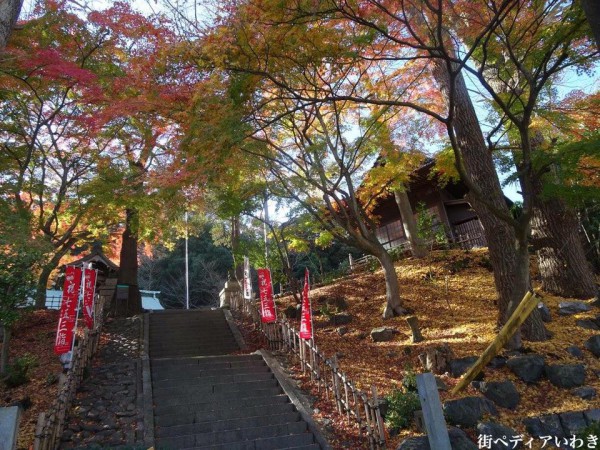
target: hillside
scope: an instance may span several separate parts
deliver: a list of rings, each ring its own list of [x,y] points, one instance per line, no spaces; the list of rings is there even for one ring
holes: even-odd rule
[[[405,307],[410,308],[418,318],[425,341],[413,345],[409,328],[402,316],[384,321],[380,316],[385,299],[384,279],[381,270],[354,275],[330,285],[313,289],[311,293],[313,309],[317,312],[314,321],[316,332],[316,344],[329,356],[338,355],[340,366],[362,388],[369,388],[372,383],[384,395],[399,387],[407,369],[413,368],[416,373],[424,370],[417,356],[428,348],[448,343],[456,358],[479,355],[495,336],[497,315],[493,279],[486,250],[435,252],[430,258],[423,260],[406,259],[397,263],[396,267]],[[599,332],[577,326],[576,321],[582,319],[595,319],[600,311],[596,307],[585,313],[567,316],[558,316],[559,302],[570,301],[540,292],[542,301],[551,309],[552,321],[545,324],[554,336],[547,342],[525,342],[522,353],[536,353],[545,357],[546,364],[584,364],[586,371],[585,385],[600,390],[600,362],[584,346],[584,341]],[[578,411],[600,407],[599,399],[585,400],[570,393],[568,389],[555,387],[545,378],[534,384],[527,385],[507,368],[485,369],[485,381],[513,381],[522,399],[514,411],[500,407],[497,421],[524,434],[523,418],[568,411]],[[342,297],[348,306],[344,312],[352,316],[351,322],[342,330],[331,324],[327,316],[319,313],[319,309],[327,313],[323,306],[327,301],[339,303]],[[371,329],[383,326],[395,328],[398,332],[392,341],[376,343],[369,336]],[[389,448],[393,448],[405,437],[417,433],[413,428],[400,431],[400,436],[391,438]],[[450,389],[458,380],[447,373],[439,377]],[[570,346],[576,346],[582,350],[582,357],[574,357],[566,349]],[[457,396],[481,395],[475,388],[470,387]],[[449,391],[440,391],[442,402],[452,399]],[[289,299],[281,299],[278,304],[282,310],[288,305]],[[358,433],[350,427],[345,432]],[[305,380],[304,386],[310,389],[310,383]],[[339,436],[340,443],[349,437]],[[477,432],[471,431],[471,436],[475,438]]]
[[[496,320],[495,291],[486,250],[468,251],[438,251],[426,260],[406,259],[397,263],[396,268],[405,305],[418,317],[425,341],[411,344],[411,332],[402,316],[383,321],[381,312],[385,299],[384,279],[380,270],[352,275],[329,285],[312,289],[311,296],[315,313],[316,344],[329,357],[337,354],[340,366],[361,389],[368,389],[373,383],[382,397],[398,387],[409,368],[417,372],[423,371],[418,355],[428,348],[448,344],[456,358],[479,355],[496,334]],[[11,360],[30,353],[36,361],[29,383],[12,389],[0,387],[3,406],[19,402],[27,408],[22,418],[19,448],[27,448],[33,439],[33,432],[39,412],[46,410],[56,394],[56,376],[60,371],[60,365],[52,350],[56,324],[56,311],[37,311],[26,316],[15,332],[11,348]],[[584,364],[586,374],[585,385],[600,391],[600,362],[584,346],[584,341],[600,332],[583,328],[575,322],[585,319],[595,320],[600,310],[594,307],[588,312],[567,316],[558,315],[558,303],[570,300],[541,293],[542,299],[551,311],[552,319],[546,326],[553,334],[552,340],[544,342],[525,342],[523,353],[536,353],[544,356],[546,364]],[[526,433],[521,419],[551,413],[587,410],[600,407],[600,399],[585,400],[570,393],[569,389],[555,387],[546,377],[528,386],[506,367],[497,369],[485,368],[485,381],[513,381],[522,399],[515,409],[498,408],[499,414],[496,420],[520,433]],[[358,439],[358,430],[342,417],[334,415],[331,402],[318,398],[314,385],[293,366],[287,368],[314,397],[317,417],[332,432],[333,448],[357,448],[364,442]],[[376,343],[369,336],[371,329],[383,326],[398,330],[392,341]],[[324,307],[328,303],[348,306],[342,312],[351,316],[351,322],[345,325],[331,325],[328,316],[336,312],[334,306]],[[265,341],[246,323],[242,323],[242,330],[252,348],[264,345]],[[394,449],[404,438],[418,434],[414,426],[388,438],[388,448]],[[438,377],[450,388],[459,381],[448,373]],[[475,388],[470,387],[457,397],[481,395]],[[576,345],[581,351],[581,357],[574,357],[565,349]],[[288,306],[291,298],[277,299],[280,312]],[[452,399],[448,390],[440,392],[443,402]],[[116,337],[106,332],[103,343]],[[476,438],[477,433],[471,429],[470,436]]]

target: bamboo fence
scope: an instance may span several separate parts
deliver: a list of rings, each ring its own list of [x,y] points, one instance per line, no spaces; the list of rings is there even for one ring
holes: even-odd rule
[[[96,302],[95,311],[96,322],[92,330],[85,329],[82,337],[79,337],[74,349],[70,368],[66,375],[60,377],[57,397],[48,411],[40,413],[35,431],[34,450],[53,450],[58,449],[63,431],[67,414],[71,406],[77,390],[83,378],[85,371],[98,347],[102,324],[104,305],[104,298],[100,295],[100,300]]]
[[[368,393],[357,389],[354,383],[344,372],[340,370],[336,356],[328,359],[320,351],[313,340],[301,339],[297,330],[286,319],[280,319],[276,322],[268,324],[261,323],[259,310],[256,304],[251,300],[244,300],[240,295],[232,297],[231,308],[240,312],[251,319],[255,326],[261,329],[268,342],[270,350],[290,353],[297,358],[301,369],[304,373],[308,372],[312,381],[316,383],[319,393],[323,392],[327,400],[332,402],[339,414],[345,415],[349,424],[354,422],[358,428],[361,437],[367,441],[370,449],[385,449],[386,445],[384,423],[380,410],[380,402],[374,385]]]

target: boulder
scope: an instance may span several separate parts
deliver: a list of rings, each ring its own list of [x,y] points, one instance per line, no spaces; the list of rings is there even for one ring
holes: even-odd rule
[[[439,377],[435,377],[435,380],[437,388],[440,391],[447,391],[449,390],[449,386],[440,378]]]
[[[584,343],[585,347],[593,353],[595,357],[600,357],[600,335],[596,335],[591,337]]]
[[[547,323],[552,321],[551,313],[549,308],[542,302],[539,302],[537,307],[541,317],[542,321]]]
[[[497,405],[504,408],[514,409],[518,406],[520,399],[520,395],[515,386],[511,381],[506,381],[502,382],[480,382],[478,388],[483,395],[490,400],[491,400]]]
[[[600,409],[595,408],[597,409],[591,409],[583,412],[586,419],[587,424],[590,425],[595,422],[600,422]]]
[[[460,426],[469,427],[475,427],[485,414],[497,415],[498,411],[492,402],[485,398],[473,396],[444,402],[443,408],[445,415],[449,423]]]
[[[475,355],[466,357],[454,359],[450,361],[450,373],[453,378],[458,378],[466,372],[478,359]]]
[[[509,448],[513,449],[518,449],[523,447],[522,442],[516,442],[516,446],[514,440],[510,441],[510,438],[519,435],[515,430],[495,422],[481,422],[477,424],[477,432],[479,436],[487,436],[491,437],[491,442],[490,446],[479,448],[485,448],[493,450],[505,450]]]
[[[587,303],[576,301],[571,302],[559,302],[559,315],[571,315],[578,314],[584,312],[590,311],[591,309],[590,305],[586,304]]]
[[[454,427],[450,427],[448,431],[452,450],[475,450],[479,447],[472,441],[464,431],[458,428]]]
[[[339,336],[343,336],[348,333],[349,330],[348,327],[344,326],[337,328],[336,331],[337,332]]]
[[[523,381],[527,383],[535,383],[541,378],[544,373],[544,368],[545,364],[544,359],[541,355],[532,354],[530,355],[524,355],[511,358],[507,361],[507,365],[511,371]]]
[[[428,440],[427,436],[421,436],[417,437],[411,437],[403,440],[395,450],[431,450]]]
[[[458,428],[454,427],[449,427],[448,432],[452,450],[475,450],[479,447],[472,441],[470,439],[466,433]],[[396,450],[431,450],[427,436],[421,436],[419,437],[414,437],[408,438],[402,441]]]
[[[336,296],[334,297],[327,297],[325,300],[325,304],[337,310],[338,311],[344,311],[348,309],[348,304],[345,298],[340,296]]]
[[[351,322],[353,317],[349,314],[344,314],[335,314],[329,318],[329,323],[332,325],[345,325]]]
[[[452,351],[447,343],[441,346],[431,347],[426,349],[424,353],[419,354],[418,357],[425,371],[429,371],[435,374],[442,374],[449,370],[449,365],[453,355]]]
[[[523,422],[528,433],[532,436],[536,438],[543,436],[552,436],[561,439],[565,437],[565,436],[559,416],[556,414],[550,414],[537,417],[527,418],[523,420]]]
[[[597,323],[596,320],[590,319],[579,319],[577,320],[576,321],[576,325],[580,327],[585,329],[597,331],[600,330],[600,328]]]
[[[553,365],[550,365],[545,368],[546,375],[552,384],[558,387],[565,388],[570,388],[582,386],[585,381],[585,367],[581,364],[557,364]]]
[[[597,392],[596,389],[590,386],[583,386],[581,387],[575,388],[570,391],[572,395],[579,397],[585,400],[590,400],[596,397]]]
[[[576,346],[570,346],[566,348],[566,351],[573,356],[577,358],[583,358],[583,353],[581,349],[580,349]]]
[[[395,330],[391,328],[385,327],[379,327],[371,330],[370,335],[374,343],[375,342],[383,342],[392,340],[394,338]]]
[[[495,356],[488,364],[487,366],[493,369],[497,369],[506,366],[507,358],[502,356]]]
[[[580,411],[575,412],[569,412],[561,413],[559,416],[561,424],[566,436],[576,435],[587,426],[587,423],[584,414]]]

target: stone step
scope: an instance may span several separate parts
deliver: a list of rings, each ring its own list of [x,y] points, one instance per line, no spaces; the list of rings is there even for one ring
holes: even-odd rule
[[[201,365],[210,365],[228,363],[244,363],[254,361],[254,362],[258,361],[264,364],[264,361],[261,355],[257,354],[251,354],[249,355],[229,355],[206,357],[171,358],[153,362],[153,367],[164,365],[170,366],[174,364],[181,364],[186,365],[190,364]]]
[[[267,415],[268,411],[263,410],[261,415],[256,416],[216,421],[206,421],[197,423],[158,427],[156,430],[155,436],[159,438],[164,437],[173,437],[193,434],[221,432],[240,429],[254,428],[292,423],[301,421],[299,412],[290,412],[282,414],[271,414]]]
[[[315,443],[311,433],[302,433],[293,435],[251,440],[247,440],[218,445],[200,446],[184,449],[185,450],[261,450],[293,449],[312,450],[320,449],[319,445]]]
[[[280,393],[279,394],[270,396],[264,396],[245,398],[240,398],[235,402],[206,402],[198,401],[184,405],[165,405],[157,404],[154,406],[155,416],[156,417],[178,414],[210,414],[216,412],[228,415],[227,411],[236,410],[242,411],[249,408],[272,406],[286,404],[290,404],[287,396]]]
[[[172,326],[176,329],[186,328],[185,327],[190,324],[199,324],[203,325],[207,327],[215,327],[216,324],[220,324],[227,323],[226,317],[222,316],[214,316],[207,318],[198,316],[187,318],[179,317],[181,318],[173,317],[168,318],[166,317],[159,320],[151,320],[149,324],[151,328],[157,327],[161,327]]]
[[[295,412],[295,407],[292,403],[260,404],[243,408],[220,409],[204,411],[182,412],[176,412],[172,414],[166,414],[155,416],[155,423],[157,427],[170,427],[176,425],[182,425],[212,421],[220,421],[253,417],[261,415],[267,410],[269,415],[277,415]]]
[[[165,321],[158,323],[150,323],[150,327],[149,329],[150,333],[162,332],[169,333],[186,333],[194,330],[200,333],[206,334],[210,332],[221,332],[230,330],[228,323],[224,317],[219,320],[211,320],[209,321],[199,320],[179,321],[181,320]]]
[[[183,345],[189,343],[195,343],[199,342],[204,343],[209,343],[213,344],[221,341],[234,340],[233,333],[226,333],[211,335],[201,335],[195,332],[195,334],[165,337],[161,335],[154,337],[150,336],[150,346],[164,345],[166,343]]]
[[[159,399],[174,396],[182,396],[187,395],[192,396],[203,395],[207,395],[215,393],[230,392],[245,392],[271,388],[279,386],[277,380],[273,378],[274,379],[229,383],[218,383],[214,384],[201,382],[196,384],[190,383],[180,383],[179,385],[164,388],[160,388],[153,390],[153,395],[155,399]]]
[[[231,344],[227,345],[213,346],[202,346],[184,347],[174,346],[161,349],[155,349],[150,351],[150,356],[156,358],[160,358],[172,356],[178,357],[195,356],[216,356],[222,354],[227,354],[230,352],[240,351],[238,347]],[[223,353],[218,354],[218,351],[223,351]]]
[[[219,375],[207,377],[187,377],[178,379],[177,382],[181,383],[185,380],[193,385],[202,383],[203,384],[220,384],[231,383],[252,382],[265,381],[274,379],[274,375],[272,373],[265,371],[266,372],[252,373],[236,373],[229,375]],[[152,383],[153,389],[162,389],[174,387],[174,380],[170,378],[153,381]]]
[[[225,319],[221,321],[213,321],[209,322],[193,321],[182,323],[178,321],[166,322],[159,324],[150,324],[149,330],[150,334],[157,334],[161,333],[165,335],[176,335],[192,333],[192,332],[207,335],[211,333],[220,333],[230,331],[230,327]]]
[[[155,368],[181,366],[192,366],[217,368],[222,367],[233,367],[233,365],[238,365],[265,364],[262,358],[254,357],[259,355],[220,355],[207,357],[203,356],[179,358],[167,358],[159,360],[155,360],[151,362],[153,370]]]
[[[228,367],[214,369],[210,369],[203,367],[163,369],[152,371],[152,379],[156,381],[170,379],[175,379],[179,380],[184,379],[209,377],[233,375],[245,375],[253,373],[263,373],[272,371],[265,365],[260,366],[256,365],[254,366]]]
[[[175,335],[173,336],[190,334],[194,333],[204,335],[209,335],[213,333],[223,333],[231,330],[227,322],[223,318],[223,321],[206,323],[197,321],[184,323],[176,322],[175,321],[171,323],[167,322],[160,324],[151,324],[149,329],[150,335],[157,335],[164,336]]]
[[[170,351],[166,350],[162,351],[156,351],[151,353],[149,357],[158,359],[172,355],[180,357],[195,355],[212,356],[222,354],[230,354],[239,351],[239,349],[233,348],[221,348],[219,349],[200,349],[185,351]]]
[[[265,397],[278,395],[282,393],[281,387],[275,387],[273,388],[255,390],[251,392],[221,392],[197,396],[184,395],[178,396],[154,397],[154,404],[166,406],[195,404],[199,403],[228,402],[235,405],[239,400],[244,399],[258,397]]]
[[[199,447],[208,446],[212,448],[216,445],[220,445],[247,440],[264,440],[267,438],[284,438],[274,448],[283,448],[313,443],[313,436],[309,433],[305,433],[307,426],[305,422],[300,421],[291,423],[241,429],[218,432],[167,437],[154,439],[159,448],[166,446],[173,448]],[[286,447],[283,447],[284,441]],[[266,448],[261,446],[261,449]]]
[[[219,374],[219,371],[222,371],[232,373],[236,371],[243,372],[250,369],[263,368],[267,369],[268,367],[264,362],[256,361],[227,362],[210,364],[183,364],[179,363],[165,364],[158,365],[157,363],[171,359],[159,360],[154,359],[151,362],[152,371],[153,375],[161,375],[169,372],[191,374],[205,374],[205,372],[213,372],[207,375]]]
[[[238,348],[238,344],[233,337],[230,339],[223,339],[212,342],[200,341],[191,341],[178,343],[176,342],[165,342],[158,344],[149,345],[150,354],[154,351],[175,350],[192,350],[197,348],[200,349],[227,348]]]
[[[239,351],[239,347],[231,345],[230,346],[214,347],[195,347],[180,349],[175,346],[171,349],[167,348],[159,350],[150,351],[150,357],[153,358],[169,357],[174,356],[176,357],[195,356],[199,355],[204,356],[218,355],[231,353]]]
[[[165,322],[158,324],[150,324],[150,333],[164,332],[166,335],[175,334],[173,335],[184,334],[194,332],[203,334],[216,333],[220,333],[230,331],[230,327],[224,317],[223,320],[206,322],[204,321],[196,321],[180,322],[182,321]]]
[[[191,317],[196,315],[201,316],[207,317],[213,315],[223,315],[223,311],[219,309],[202,308],[202,309],[187,310],[181,309],[168,309],[156,311],[149,315],[151,320],[162,320],[163,318],[167,318],[179,316],[186,318]]]
[[[202,341],[178,343],[170,342],[166,342],[159,344],[151,345],[149,348],[150,352],[154,351],[175,350],[184,350],[200,348],[201,349],[226,348],[237,348],[238,346],[235,340],[233,339],[222,340],[211,342],[202,342]]]

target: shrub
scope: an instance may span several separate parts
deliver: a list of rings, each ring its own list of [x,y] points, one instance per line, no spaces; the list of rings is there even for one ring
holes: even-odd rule
[[[30,354],[26,354],[15,359],[13,363],[9,365],[3,379],[5,385],[9,388],[17,387],[30,381],[29,374],[30,370],[37,365],[37,358]]]
[[[381,268],[381,264],[379,260],[377,258],[373,257],[368,260],[367,265],[367,270],[372,273],[376,272],[377,270]]]
[[[45,382],[46,386],[50,386],[57,383],[59,379],[59,378],[58,374],[54,373],[50,373],[46,375]]]
[[[455,274],[460,272],[470,267],[471,259],[468,257],[459,258],[451,260],[445,265],[447,269],[451,274]]]
[[[419,398],[417,392],[411,391],[394,390],[392,393],[386,396],[387,408],[385,422],[388,429],[400,429],[409,427],[414,419],[414,413],[421,408]]]
[[[402,380],[402,386],[406,392],[417,392],[416,374],[410,365],[407,365],[405,369],[405,374]]]
[[[592,440],[592,436],[596,436],[596,437],[600,436],[600,422],[593,422],[578,433],[578,437],[582,439],[586,442],[588,442]]]
[[[331,308],[331,305],[330,305],[326,303],[319,308],[320,314],[330,319],[336,314],[336,311]]]
[[[410,365],[406,365],[405,374],[402,380],[402,389],[395,389],[392,393],[385,397],[384,401],[386,406],[385,421],[386,425],[390,430],[406,428],[410,426],[414,419],[414,413],[421,409],[420,402],[417,391],[416,374]]]

